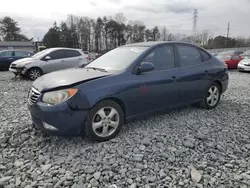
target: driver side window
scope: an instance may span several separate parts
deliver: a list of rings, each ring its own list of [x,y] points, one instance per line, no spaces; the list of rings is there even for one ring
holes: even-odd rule
[[[49,56],[50,56],[51,60],[53,60],[65,58],[64,50],[58,50],[54,51],[44,57]]]
[[[165,46],[161,46],[157,47],[151,51],[149,55],[148,55],[144,58],[143,62],[149,62],[153,63],[156,71],[160,70],[171,69],[175,67],[174,52],[173,46],[169,46],[163,45]]]

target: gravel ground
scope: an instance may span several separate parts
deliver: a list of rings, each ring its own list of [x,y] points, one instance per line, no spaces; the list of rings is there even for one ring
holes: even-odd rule
[[[33,187],[48,188],[71,187],[75,188],[96,187],[141,188],[182,187],[245,188],[250,187],[250,93],[250,74],[235,72],[230,72],[230,82],[229,89],[222,97],[222,101],[216,109],[209,111],[193,107],[187,107],[164,114],[130,122],[123,126],[121,133],[114,139],[103,143],[92,142],[79,138],[66,138],[45,136],[31,129],[31,123],[26,105],[26,98],[31,82],[26,80],[14,79],[12,74],[8,72],[0,72],[0,121],[0,187],[8,188],[13,187],[29,188]]]

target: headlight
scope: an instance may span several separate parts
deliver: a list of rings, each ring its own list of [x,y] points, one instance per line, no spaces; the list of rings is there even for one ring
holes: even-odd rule
[[[73,96],[75,95],[78,90],[79,89],[74,88],[70,88],[70,89],[61,90],[49,92],[44,93],[43,98],[42,96],[42,101],[45,103],[49,104],[54,105],[61,103],[68,100],[69,99]]]

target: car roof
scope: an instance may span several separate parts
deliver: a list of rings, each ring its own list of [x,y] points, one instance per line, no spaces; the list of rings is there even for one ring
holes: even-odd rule
[[[71,48],[61,47],[55,47],[53,48],[49,48],[47,49],[54,50],[78,50],[78,51],[82,49],[75,48]]]
[[[0,52],[13,51],[19,51],[30,52],[32,51],[18,49],[10,49],[6,50],[0,50]]]
[[[122,47],[128,47],[139,46],[137,47],[142,46],[147,47],[151,47],[163,44],[186,44],[194,46],[196,46],[196,45],[189,43],[174,41],[152,41],[148,42],[134,43],[125,45]]]

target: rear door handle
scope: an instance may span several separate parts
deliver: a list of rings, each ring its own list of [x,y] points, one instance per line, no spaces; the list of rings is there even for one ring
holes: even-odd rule
[[[14,58],[9,58],[9,60],[12,60]]]
[[[204,71],[204,74],[207,75],[208,75],[208,71]]]

